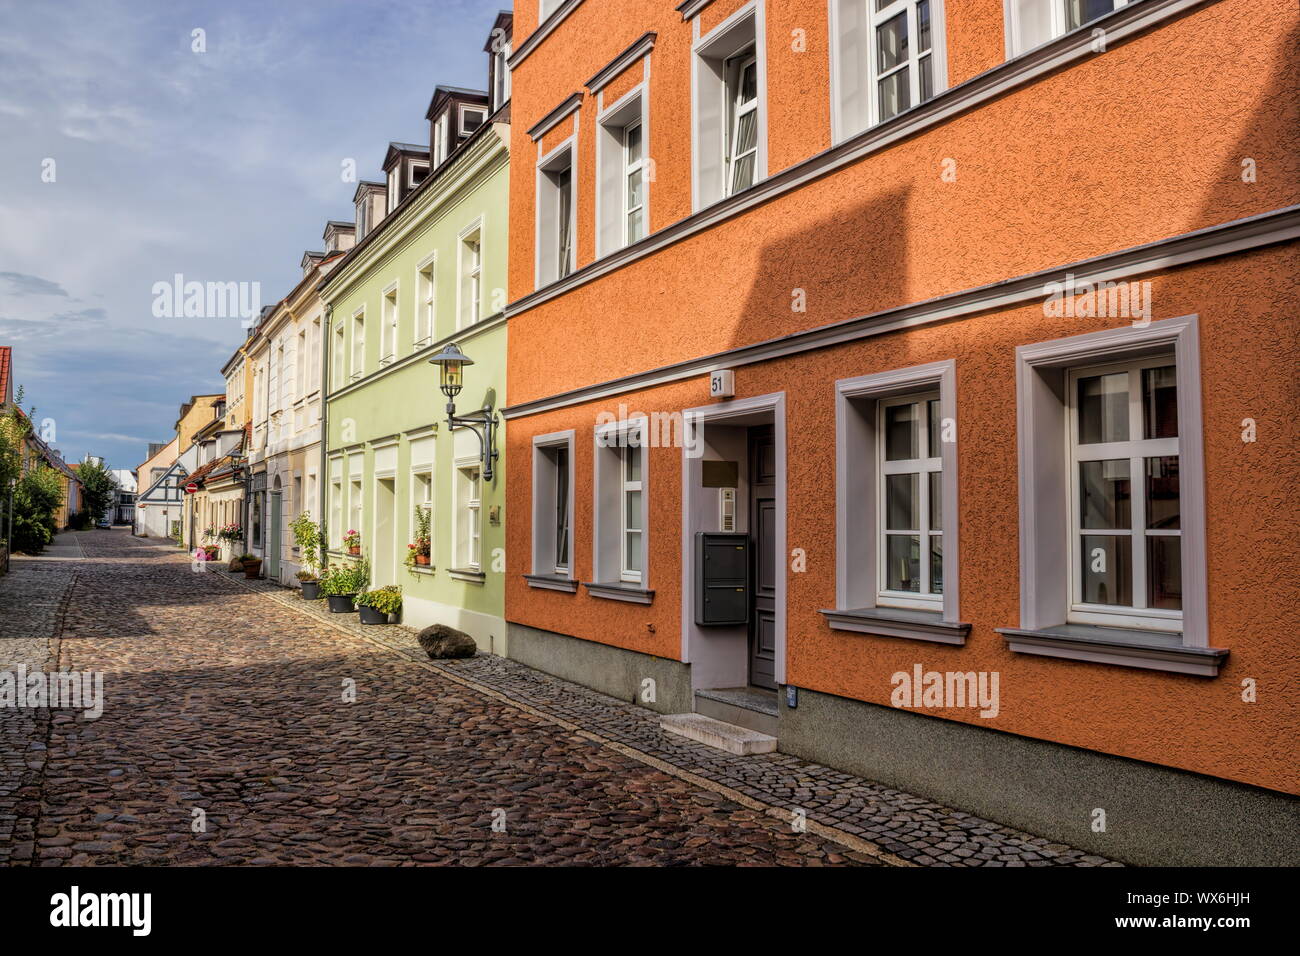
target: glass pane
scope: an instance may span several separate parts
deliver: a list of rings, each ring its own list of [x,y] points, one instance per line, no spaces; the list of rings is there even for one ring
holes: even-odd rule
[[[901,531],[919,530],[918,474],[913,474],[886,475],[886,529]]]
[[[628,445],[624,448],[623,453],[626,467],[625,474],[626,480],[632,482],[641,480],[641,464],[640,455],[641,449],[637,446]]]
[[[742,104],[757,100],[757,72],[756,61],[748,64],[743,68],[740,87],[741,94],[740,99]]]
[[[929,477],[929,530],[937,531],[942,529],[942,476],[940,472],[930,472]]]
[[[625,565],[628,571],[641,571],[641,532],[630,532],[625,535],[626,544]]]
[[[943,594],[942,542],[942,535],[933,534],[929,536],[930,552],[930,592],[934,594]]]
[[[920,88],[919,97],[920,102],[928,101],[934,94],[933,67],[933,60],[931,56],[926,56],[918,62]]]
[[[930,8],[929,0],[921,0],[916,5],[917,15],[918,53],[930,50],[931,46]]]
[[[1083,378],[1078,381],[1079,444],[1125,441],[1129,440],[1128,373],[1120,372],[1106,375]]]
[[[885,420],[884,426],[886,435],[886,460],[891,461],[915,460],[918,456],[918,440],[920,409],[919,404],[886,405],[884,416]]]
[[[642,205],[642,172],[638,169],[629,174],[627,180],[627,197],[628,209],[633,209]]]
[[[1115,7],[1115,0],[1065,0],[1067,29],[1071,30],[1098,18],[1112,11]]]
[[[927,407],[928,425],[928,456],[932,458],[940,457],[940,446],[942,434],[942,422],[938,400],[930,400]]]
[[[643,210],[639,208],[628,215],[628,242],[635,242],[644,236],[643,225]]]
[[[908,68],[905,67],[879,81],[879,108],[881,121],[886,120],[909,108],[910,104],[910,94]]]
[[[907,57],[908,29],[906,12],[902,12],[877,27],[878,72],[883,73],[901,64]]]
[[[733,169],[733,173],[731,189],[733,193],[746,189],[753,185],[756,155],[752,153],[736,161]]]
[[[641,126],[639,125],[627,128],[626,137],[627,161],[629,165],[639,161],[641,157]]]
[[[641,492],[637,491],[625,492],[626,500],[626,530],[638,530],[642,528],[641,511]]]
[[[1143,369],[1142,377],[1144,432],[1146,439],[1178,437],[1176,369],[1173,365],[1164,367]]]
[[[1176,529],[1180,528],[1179,467],[1179,456],[1164,456],[1146,459],[1146,501],[1147,527],[1151,529]]]
[[[886,541],[886,586],[888,590],[919,592],[920,572],[919,537],[907,535],[888,535]]]
[[[1082,584],[1082,599],[1084,603],[1127,607],[1132,605],[1131,539],[1127,536],[1111,535],[1082,535],[1081,540]]]
[[[737,123],[736,141],[734,155],[739,156],[755,148],[757,139],[756,129],[757,111],[752,109],[739,117]]]
[[[1130,463],[1128,459],[1079,462],[1081,527],[1088,529],[1125,529],[1131,527],[1131,500]]]
[[[1181,610],[1181,537],[1172,535],[1155,535],[1147,537],[1148,604],[1151,608]]]

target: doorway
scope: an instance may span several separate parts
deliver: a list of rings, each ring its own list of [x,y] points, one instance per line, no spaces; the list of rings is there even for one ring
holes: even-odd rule
[[[749,528],[752,582],[749,613],[749,685],[775,690],[776,628],[776,485],[776,452],[774,430],[771,425],[750,426],[748,433],[749,493]]]
[[[280,576],[281,542],[281,493],[278,488],[269,494],[268,539],[265,561],[267,579],[278,581]]]

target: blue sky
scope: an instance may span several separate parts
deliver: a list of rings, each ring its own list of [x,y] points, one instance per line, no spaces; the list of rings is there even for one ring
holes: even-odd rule
[[[54,419],[57,446],[70,462],[97,453],[113,467],[133,468],[143,460],[147,443],[171,438],[179,404],[192,394],[224,390],[219,370],[245,336],[238,318],[154,318],[152,286],[177,274],[202,282],[259,282],[264,305],[278,300],[301,276],[301,253],[319,248],[326,219],[352,220],[354,183],[342,181],[342,163],[353,158],[360,179],[382,179],[380,166],[388,141],[428,142],[424,114],[436,83],[484,88],[488,61],[482,50],[501,0],[279,2],[151,0],[0,0],[0,344],[13,346],[15,379],[39,419]],[[203,29],[207,52],[193,52],[195,29]],[[52,158],[54,182],[42,180]]]

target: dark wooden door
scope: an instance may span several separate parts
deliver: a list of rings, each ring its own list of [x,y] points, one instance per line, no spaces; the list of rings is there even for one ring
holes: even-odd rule
[[[750,492],[750,532],[754,565],[749,641],[749,682],[756,687],[776,689],[775,670],[776,647],[775,622],[776,581],[779,557],[776,553],[776,450],[772,426],[752,427],[749,432]]]

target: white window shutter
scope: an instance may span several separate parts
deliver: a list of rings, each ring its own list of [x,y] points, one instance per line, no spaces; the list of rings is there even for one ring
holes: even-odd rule
[[[624,160],[621,127],[602,127],[599,132],[601,148],[601,167],[599,171],[600,219],[598,226],[598,255],[605,255],[621,247],[623,238],[622,226],[623,212],[623,172]]]
[[[698,202],[701,208],[723,197],[725,139],[724,132],[725,118],[724,114],[725,86],[722,62],[699,57],[696,64],[698,85],[696,96],[697,117],[694,148],[696,159]]]
[[[552,179],[546,172],[538,170],[538,201],[537,206],[538,228],[538,287],[555,280],[558,274],[557,260],[558,252],[558,192]]]

